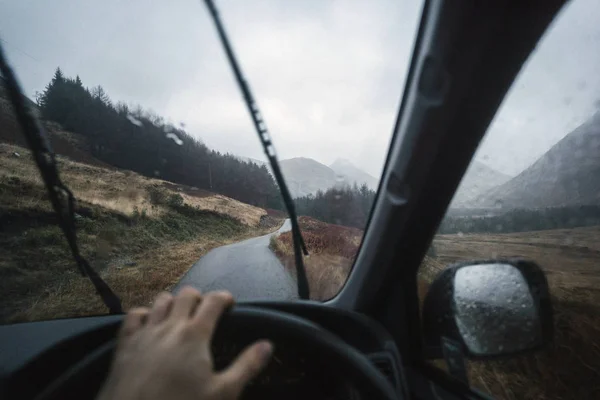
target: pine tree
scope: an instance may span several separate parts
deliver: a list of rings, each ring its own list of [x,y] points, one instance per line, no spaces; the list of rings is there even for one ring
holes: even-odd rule
[[[129,169],[150,177],[159,176],[163,179],[220,193],[254,205],[281,209],[279,190],[266,167],[259,167],[255,164],[240,161],[237,157],[209,150],[202,142],[191,136],[183,129],[166,123],[164,118],[139,106],[128,106],[123,103],[113,106],[110,98],[100,85],[88,90],[79,77],[67,78],[58,67],[52,79],[38,98],[43,117],[60,123],[66,129],[86,137],[93,155],[99,159],[118,168]],[[174,133],[179,139],[174,141],[167,133]]]
[[[53,77],[51,84],[61,83],[65,81],[64,76],[61,69],[58,66]]]
[[[104,90],[100,85],[98,85],[91,90],[91,94],[93,98],[99,101],[103,104],[109,107],[112,107],[112,103],[109,97]]]

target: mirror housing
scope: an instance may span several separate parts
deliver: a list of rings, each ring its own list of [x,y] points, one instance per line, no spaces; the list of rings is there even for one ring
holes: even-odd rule
[[[553,332],[553,316],[548,285],[544,272],[533,262],[521,259],[503,259],[466,262],[452,265],[443,270],[433,281],[425,297],[422,313],[425,356],[430,359],[443,358],[449,347],[460,352],[470,359],[489,359],[511,356],[538,350],[552,340]]]

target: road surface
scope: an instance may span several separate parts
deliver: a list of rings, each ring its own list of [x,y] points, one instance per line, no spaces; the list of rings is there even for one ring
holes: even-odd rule
[[[287,219],[277,232],[217,248],[212,250],[194,264],[172,291],[176,293],[185,285],[190,285],[205,292],[210,290],[227,289],[233,294],[237,301],[266,299],[275,300],[289,300],[298,298],[296,284],[277,258],[268,247],[271,236],[278,233],[290,231],[291,227],[291,220]]]

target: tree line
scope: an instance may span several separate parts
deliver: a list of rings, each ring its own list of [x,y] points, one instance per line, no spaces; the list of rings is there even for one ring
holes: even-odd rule
[[[74,78],[65,76],[58,67],[52,79],[42,92],[36,95],[36,99],[42,118],[59,123],[64,129],[83,136],[88,144],[92,155],[99,160],[121,169],[128,169],[149,177],[154,177],[222,194],[255,206],[284,210],[276,183],[266,166],[242,160],[235,156],[211,150],[199,140],[190,135],[183,124],[176,126],[158,115],[139,106],[130,106],[121,102],[114,103],[101,86],[86,88],[78,75]],[[310,216],[326,222],[360,228],[366,225],[375,194],[366,184],[359,186],[355,185],[334,188],[311,195],[295,199],[297,214]]]
[[[79,76],[74,78],[66,77],[58,67],[51,81],[36,98],[42,117],[60,124],[67,130],[84,136],[94,157],[118,168],[131,170],[146,176],[158,178],[219,193],[256,206],[281,209],[280,193],[266,166],[241,160],[230,154],[224,154],[209,149],[200,141],[187,133],[183,124],[176,126],[153,112],[119,102],[115,104],[100,85],[90,89],[84,86]]]
[[[372,204],[375,198],[376,192],[369,189],[366,184],[359,186],[355,184],[352,186],[348,185],[341,187],[337,187],[331,188],[325,191],[318,191],[314,196],[313,194],[295,199],[296,207],[298,215],[304,215],[313,217],[325,222],[364,229],[368,220]]]
[[[446,216],[439,227],[438,233],[442,234],[467,233],[481,233],[485,232],[502,233],[555,229],[562,229],[596,225],[600,225],[600,206],[592,205],[559,207],[537,209],[517,209],[511,210],[501,215],[472,217],[454,217]]]

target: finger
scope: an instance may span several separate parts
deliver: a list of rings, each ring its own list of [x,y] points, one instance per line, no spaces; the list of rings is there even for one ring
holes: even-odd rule
[[[182,289],[174,299],[173,308],[170,315],[171,318],[190,318],[196,309],[202,298],[200,292],[196,289],[190,286],[187,286]]]
[[[155,325],[160,323],[167,317],[170,312],[172,305],[173,301],[173,297],[170,293],[162,292],[157,297],[153,305],[148,317],[148,325]]]
[[[135,308],[130,310],[124,318],[123,323],[120,330],[119,336],[122,338],[132,335],[134,333],[143,326],[146,321],[149,311],[147,308]]]
[[[191,323],[192,329],[203,334],[208,334],[211,336],[220,317],[226,309],[232,306],[234,302],[233,296],[229,292],[223,291],[216,292],[211,292],[205,295],[194,313]]]
[[[246,348],[237,358],[228,369],[221,373],[219,379],[222,380],[223,387],[227,388],[232,391],[233,397],[237,397],[242,391],[249,381],[254,378],[265,368],[269,361],[273,352],[273,345],[267,341],[260,341]]]

